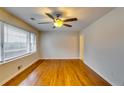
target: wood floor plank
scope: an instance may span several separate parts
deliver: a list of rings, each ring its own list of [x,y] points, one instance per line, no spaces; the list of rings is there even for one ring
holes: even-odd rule
[[[22,86],[26,85],[31,86],[109,86],[111,85],[107,82],[92,70],[87,66],[80,60],[76,59],[72,60],[71,59],[67,60],[60,60],[57,59],[53,60],[45,60],[40,64],[30,73],[29,74],[25,79],[22,79],[22,81],[18,83],[13,83],[18,81],[16,80],[22,77],[15,78],[13,81],[7,83],[6,85],[18,85]],[[25,73],[27,72],[24,72],[21,74]]]

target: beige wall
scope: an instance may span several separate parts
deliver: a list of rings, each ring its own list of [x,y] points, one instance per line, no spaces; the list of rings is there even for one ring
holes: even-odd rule
[[[81,48],[84,48],[84,62],[97,72],[99,74],[113,85],[124,85],[124,8],[116,8],[92,24],[82,31],[81,30],[81,35],[85,36],[84,37],[84,47]]]
[[[37,52],[22,58],[18,59],[14,61],[8,62],[10,63],[0,64],[0,85],[7,81],[9,79],[13,76],[15,75],[30,65],[34,62],[35,62],[39,59],[40,59],[39,53],[40,54],[39,50],[40,52],[39,48],[40,50],[39,46],[39,42],[40,32],[23,21],[7,12],[1,8],[0,9],[0,20],[8,23],[22,28],[28,31],[30,31],[36,33],[37,37]],[[23,65],[23,67],[19,72],[17,68],[19,65],[20,65]]]
[[[41,58],[46,59],[78,59],[79,57],[79,33],[77,32],[66,32],[68,31],[64,32],[65,31],[61,32],[56,32],[56,31],[54,32],[42,32],[41,40],[40,45],[41,43]]]
[[[82,60],[84,60],[84,36],[83,33],[82,35],[80,31],[79,36],[79,58]]]

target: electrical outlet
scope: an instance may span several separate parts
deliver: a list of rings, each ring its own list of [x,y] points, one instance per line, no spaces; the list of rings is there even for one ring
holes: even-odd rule
[[[18,70],[19,70],[24,66],[20,65],[18,66]]]

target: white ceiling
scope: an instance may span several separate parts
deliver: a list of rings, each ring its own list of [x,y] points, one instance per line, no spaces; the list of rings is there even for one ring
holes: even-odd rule
[[[96,7],[98,8],[93,7],[92,9],[92,7],[88,8],[80,7],[45,7],[47,8],[43,7],[39,8],[41,7],[6,7],[5,9],[16,16],[22,19],[26,22],[30,24],[36,28],[42,31],[56,31],[54,30],[59,31],[79,31],[83,29],[93,22],[101,17],[113,9],[114,8],[108,8],[100,7],[102,8]],[[78,18],[78,21],[70,22],[68,23],[72,25],[72,27],[71,28],[67,27],[64,27],[64,26],[60,28],[53,29],[53,24],[37,24],[40,22],[53,21],[45,15],[45,13],[49,13],[53,14],[57,12],[60,12],[64,15],[61,17],[65,18],[69,18],[76,17]],[[34,21],[30,20],[31,17],[33,17],[37,20]]]

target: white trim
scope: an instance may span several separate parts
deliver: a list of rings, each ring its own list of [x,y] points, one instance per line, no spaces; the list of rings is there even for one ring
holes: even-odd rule
[[[3,62],[4,58],[4,24],[5,23],[1,22],[1,61],[2,59],[1,64]]]
[[[92,67],[87,64],[84,60],[80,59],[81,60],[85,63],[83,64],[85,64],[89,67],[96,73],[99,75],[105,80],[113,86],[115,86],[117,85],[113,83],[106,77],[101,73],[98,71],[97,71]]]
[[[0,21],[0,64],[2,61],[2,45],[1,47],[2,43],[2,39],[1,41],[2,33],[2,28],[1,30],[2,25]]]
[[[52,59],[61,59],[59,60],[64,59],[81,59],[79,58],[41,58],[41,60],[44,59],[49,59],[47,60]]]
[[[30,52],[32,53],[27,53],[23,55],[9,59],[4,61],[0,63],[0,65],[8,63],[12,61],[14,61],[21,58],[31,55],[37,52]]]
[[[27,65],[27,66],[16,73],[14,74],[10,77],[6,79],[0,83],[0,86],[4,84],[19,74],[25,70],[33,64],[39,60],[40,59],[37,60],[32,62],[31,64]]]

